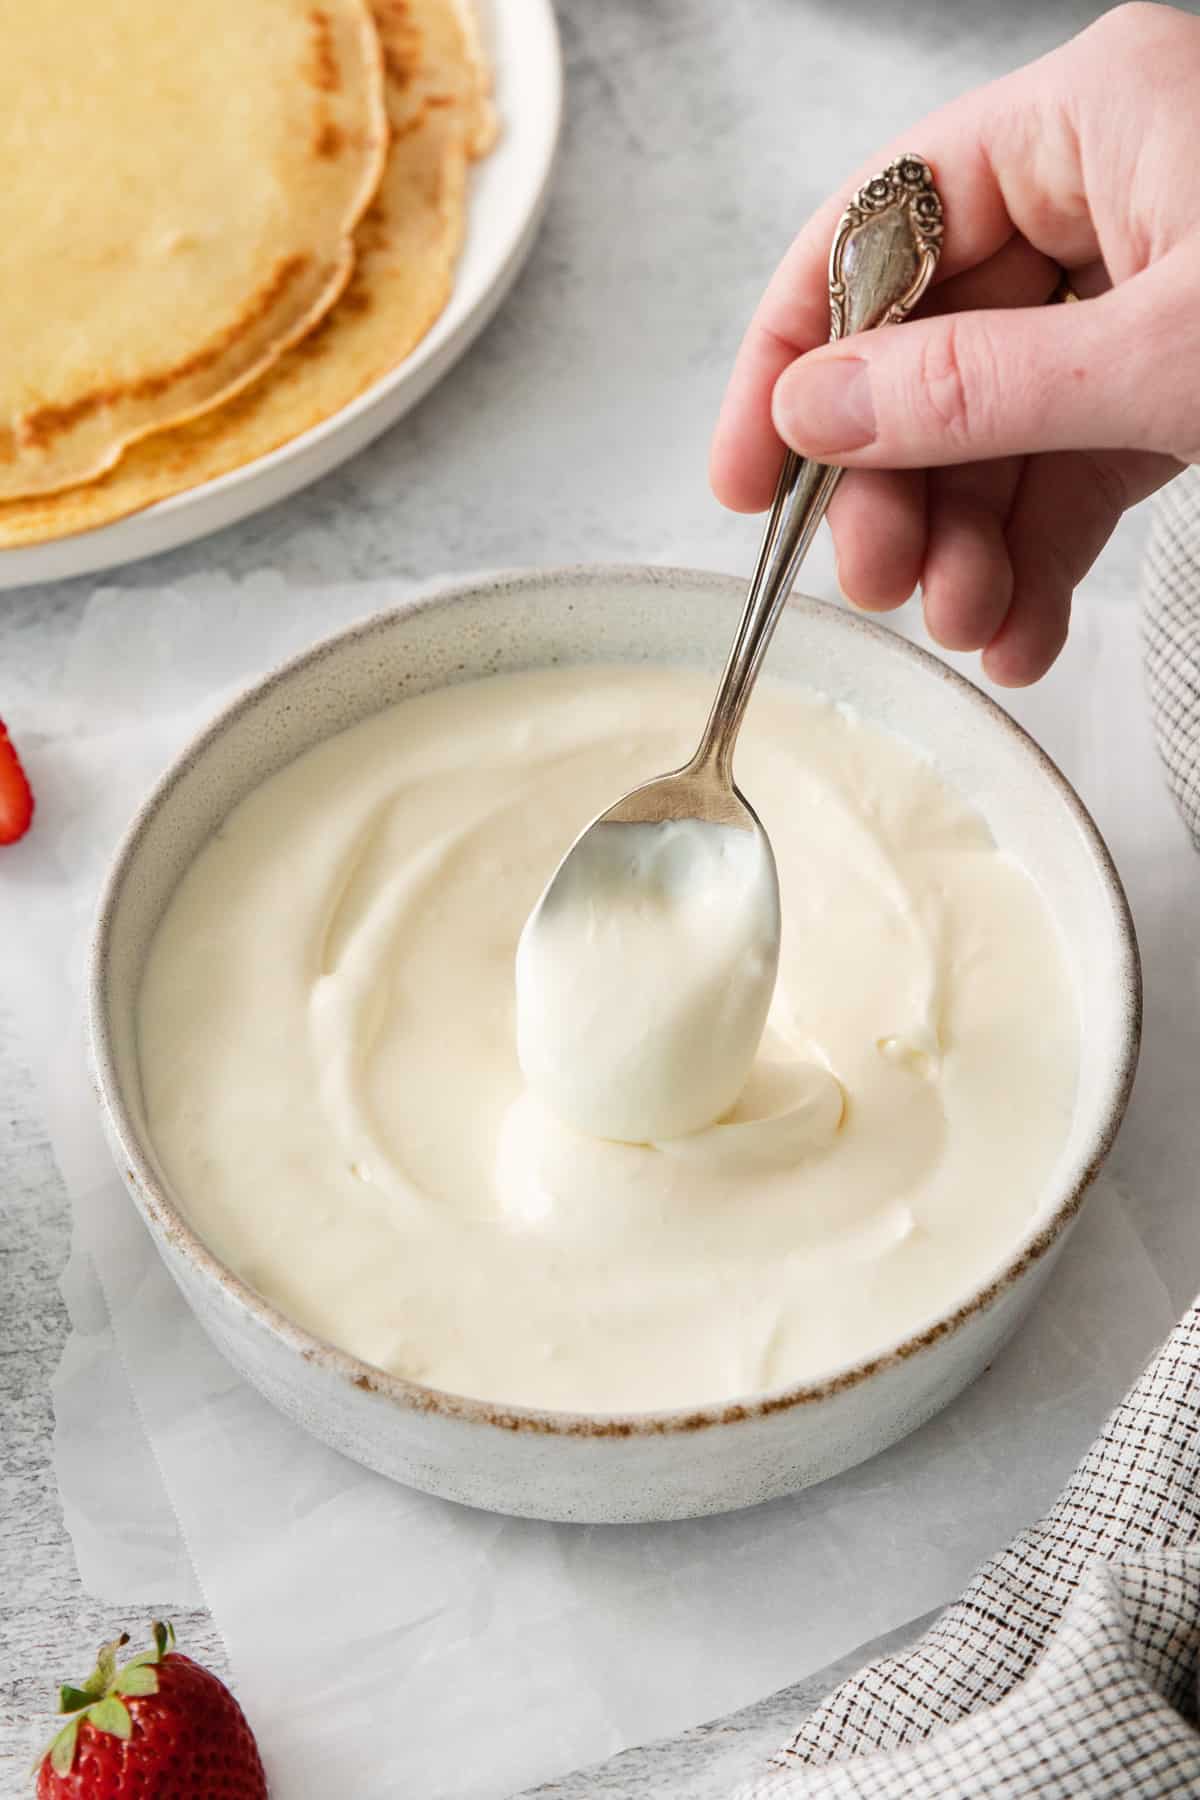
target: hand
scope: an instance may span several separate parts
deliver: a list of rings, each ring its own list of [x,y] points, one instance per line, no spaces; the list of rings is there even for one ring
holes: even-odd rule
[[[983,651],[984,672],[1001,685],[1027,685],[1047,671],[1066,639],[1073,590],[1093,563],[1124,510],[1200,457],[1200,181],[1197,176],[1196,120],[1200,115],[1200,20],[1162,5],[1122,5],[1048,57],[940,110],[875,158],[809,222],[774,275],[745,337],[727,391],[711,454],[716,497],[738,511],[760,511],[770,503],[785,443],[802,454],[849,468],[830,510],[842,587],[851,600],[870,611],[896,608],[920,583],[928,630],[947,649]],[[906,150],[929,161],[945,204],[947,232],[936,284],[911,323],[828,345],[827,256],[840,213],[860,181]],[[1082,305],[1046,306],[1065,268]]]

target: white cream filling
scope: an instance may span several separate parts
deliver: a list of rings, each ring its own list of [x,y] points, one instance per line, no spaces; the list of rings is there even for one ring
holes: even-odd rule
[[[1078,1058],[1076,1009],[1053,923],[1027,875],[995,847],[984,821],[917,754],[832,707],[767,680],[754,697],[737,770],[774,843],[783,902],[783,949],[766,1031],[749,1081],[718,1124],[650,1144],[604,1141],[566,1127],[524,1084],[515,1049],[513,957],[522,926],[546,878],[584,823],[621,790],[685,759],[711,680],[682,670],[577,668],[492,679],[411,700],[319,746],[252,792],[198,857],[170,903],[153,945],[140,1002],[140,1051],[149,1126],[161,1160],[193,1223],[221,1258],[306,1327],[378,1365],[445,1388],[499,1401],[589,1410],[647,1409],[719,1401],[817,1375],[878,1349],[957,1300],[998,1261],[1035,1214],[1069,1127]]]

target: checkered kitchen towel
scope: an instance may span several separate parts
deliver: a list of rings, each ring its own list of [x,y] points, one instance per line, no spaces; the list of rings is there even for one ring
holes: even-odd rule
[[[1173,793],[1195,841],[1200,849],[1200,467],[1191,467],[1169,484],[1157,500],[1143,583],[1143,623],[1146,679],[1159,749]]]
[[[909,1650],[861,1670],[828,1696],[736,1800],[1033,1800],[1153,1800],[1200,1793],[1200,1302],[1196,1303],[1116,1412],[1050,1513],[981,1569],[965,1592]],[[1198,467],[1175,479],[1159,498],[1146,567],[1143,610],[1147,682],[1162,759],[1175,797],[1200,848],[1200,471]]]

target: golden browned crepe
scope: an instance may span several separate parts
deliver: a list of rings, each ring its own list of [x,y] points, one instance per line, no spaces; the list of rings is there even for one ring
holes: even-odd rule
[[[115,464],[126,444],[171,422],[195,416],[255,378],[328,309],[346,283],[352,260],[351,233],[380,182],[386,149],[381,52],[363,0],[9,0],[0,17],[0,498],[47,493],[90,479]]]
[[[467,160],[489,148],[494,132],[486,70],[456,0],[372,0],[382,49],[392,143],[380,189],[355,234],[356,265],[343,297],[321,323],[251,387],[203,417],[132,445],[118,465],[99,480],[64,493],[0,505],[0,547],[30,544],[95,527],[239,467],[273,449],[334,413],[396,366],[425,334],[447,302],[463,231]]]

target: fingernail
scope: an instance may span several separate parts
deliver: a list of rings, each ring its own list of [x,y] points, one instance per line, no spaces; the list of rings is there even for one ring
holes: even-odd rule
[[[776,426],[789,444],[809,455],[821,456],[855,450],[872,442],[877,432],[868,365],[860,358],[840,357],[820,359],[803,358],[788,368],[776,384],[773,407]]]

